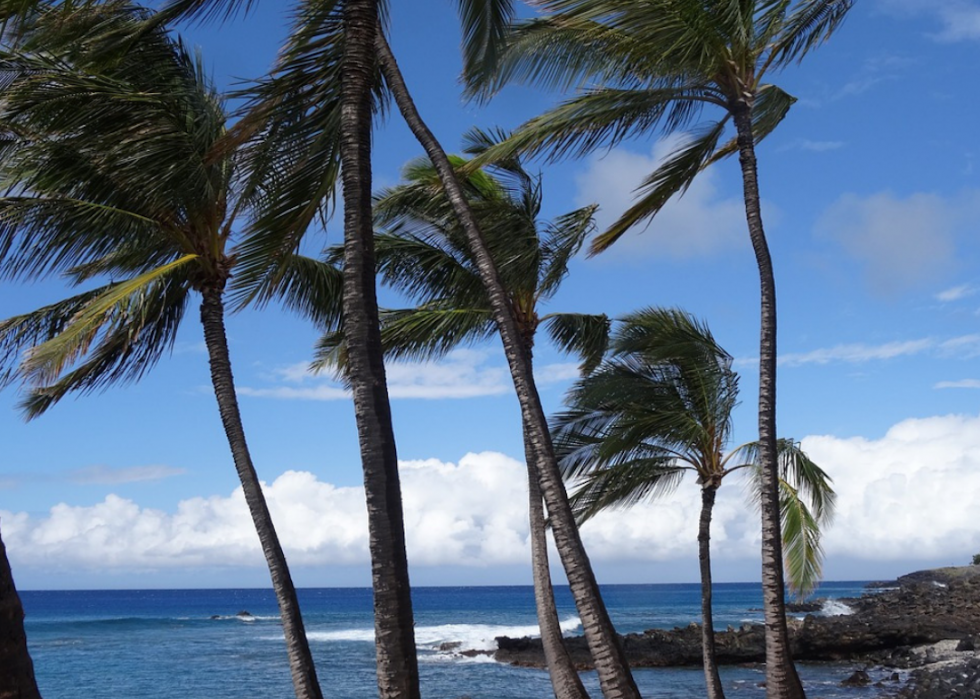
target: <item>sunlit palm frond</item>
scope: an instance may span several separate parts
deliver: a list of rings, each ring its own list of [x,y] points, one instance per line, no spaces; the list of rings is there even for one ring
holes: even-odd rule
[[[779,485],[784,565],[787,573],[787,580],[794,593],[800,598],[804,598],[815,588],[821,577],[823,554],[821,543],[821,526],[798,491],[781,478]]]
[[[130,347],[145,346],[135,344],[144,328],[155,328],[156,318],[151,311],[164,312],[153,300],[154,296],[179,298],[182,305],[188,289],[177,289],[182,284],[186,285],[196,256],[189,255],[137,277],[105,287],[104,292],[93,298],[53,337],[31,349],[20,366],[20,371],[27,382],[42,385],[54,382],[74,363],[89,353],[92,344],[121,347],[123,351],[112,354],[114,371],[108,372],[103,368],[96,378],[86,379],[85,386],[92,382],[100,385],[124,377],[139,377],[145,369],[139,360],[140,354],[133,358]],[[152,330],[150,337],[171,337],[176,327],[169,330]],[[157,358],[159,353],[146,346],[147,357]],[[98,340],[103,335],[109,339],[107,344]],[[167,316],[178,319],[182,312]]]

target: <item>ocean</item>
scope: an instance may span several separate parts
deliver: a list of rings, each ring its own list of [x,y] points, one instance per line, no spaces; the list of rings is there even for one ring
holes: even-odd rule
[[[286,699],[293,695],[274,594],[265,589],[205,590],[22,591],[28,637],[41,694],[46,699]],[[495,637],[533,635],[537,630],[531,586],[502,586],[498,587],[421,587],[413,590],[422,690],[425,699],[548,699],[553,696],[545,671],[500,665],[484,655],[471,658],[440,649],[441,644],[458,642],[460,649],[493,649]],[[300,601],[324,696],[339,699],[366,699],[377,695],[374,661],[371,591],[365,588],[300,589]],[[686,625],[699,618],[699,585],[603,585],[604,598],[617,629],[622,633]],[[645,698],[691,699],[705,695],[701,668],[635,670],[636,680]],[[714,591],[716,629],[762,620],[759,584],[716,584]],[[874,688],[841,688],[839,683],[861,665],[800,664],[810,699],[873,697],[882,693]],[[722,667],[722,677],[729,698],[762,699],[762,667]],[[582,632],[567,587],[555,589],[565,633]],[[861,595],[863,582],[826,582],[817,595],[833,599]],[[593,698],[601,697],[594,672],[582,675]],[[847,611],[840,603],[828,603],[827,612]]]

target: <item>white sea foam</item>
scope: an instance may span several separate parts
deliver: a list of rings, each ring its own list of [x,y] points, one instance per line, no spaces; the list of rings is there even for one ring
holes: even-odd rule
[[[416,626],[415,631],[416,643],[420,650],[436,651],[448,644],[453,644],[452,654],[457,654],[463,651],[496,651],[496,636],[521,637],[539,635],[538,625],[514,626],[483,624],[446,624],[429,626]],[[351,628],[328,631],[311,631],[306,634],[310,641],[323,642],[374,642],[374,628]],[[559,623],[563,634],[571,633],[581,626],[579,617],[570,617]]]
[[[819,613],[822,616],[837,616],[853,614],[854,610],[846,604],[838,600],[830,599],[825,600]]]

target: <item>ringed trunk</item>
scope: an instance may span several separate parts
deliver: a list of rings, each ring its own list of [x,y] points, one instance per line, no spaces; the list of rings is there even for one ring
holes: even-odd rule
[[[529,517],[529,531],[531,546],[531,563],[537,615],[543,650],[556,699],[590,699],[587,692],[565,646],[558,616],[551,579],[546,530],[546,518],[536,465],[537,461],[531,441],[525,433],[525,452],[528,475]],[[531,350],[526,350],[528,364],[532,364]],[[531,343],[525,341],[525,348]]]
[[[775,282],[772,262],[762,222],[752,120],[752,105],[741,100],[731,108],[736,128],[748,228],[760,275],[761,299],[759,389],[759,452],[763,483],[761,498],[762,583],[766,637],[766,696],[775,699],[805,699],[805,694],[792,660],[786,620],[782,548],[778,485],[778,463],[776,429],[776,335],[777,324]]]
[[[701,590],[703,660],[708,699],[725,699],[723,688],[718,671],[713,620],[712,595],[712,577],[710,555],[710,525],[718,487],[710,482],[702,485],[702,504],[700,516],[698,537]]]
[[[540,487],[550,516],[554,537],[579,614],[604,695],[608,699],[639,699],[640,695],[627,663],[620,640],[611,622],[578,530],[561,476],[545,416],[510,303],[478,226],[454,171],[443,149],[420,117],[382,32],[378,32],[376,47],[386,81],[405,120],[433,163],[463,229],[486,291],[494,320],[499,330],[521,408],[523,424],[531,453],[535,454]]]
[[[377,0],[350,0],[343,5],[345,41],[342,70],[341,115],[341,153],[344,214],[343,324],[349,356],[348,375],[351,385],[361,453],[368,516],[374,602],[378,687],[381,699],[420,699],[418,665],[397,456],[383,358],[377,305],[372,210],[371,171],[372,88],[375,75],[375,37],[378,21]]]
[[[16,590],[4,543],[0,537],[0,669],[0,699],[41,699],[35,678],[32,660],[29,653],[24,625],[24,611],[18,594]]]
[[[224,322],[224,310],[221,289],[209,288],[202,291],[201,318],[209,359],[212,384],[218,404],[220,416],[249,509],[270,573],[280,612],[296,699],[323,699],[306,635],[295,588],[256,472],[249,453],[236,395]]]

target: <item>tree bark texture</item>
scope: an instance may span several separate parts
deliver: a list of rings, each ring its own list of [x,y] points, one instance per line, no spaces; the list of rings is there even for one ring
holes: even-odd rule
[[[244,493],[245,499],[269,569],[280,612],[295,693],[298,699],[322,699],[322,694],[306,635],[295,588],[256,472],[249,453],[236,395],[224,322],[224,310],[221,289],[210,288],[202,291],[201,317],[209,359],[212,383],[222,423]]]
[[[718,487],[711,483],[704,483],[702,487],[702,505],[700,514],[698,535],[702,618],[702,638],[704,669],[708,699],[726,699],[718,670],[713,621],[712,592],[712,576],[710,554],[710,525]]]
[[[420,697],[418,667],[398,465],[379,326],[372,216],[371,145],[372,119],[372,89],[375,73],[375,38],[378,21],[377,0],[350,0],[344,4],[343,15],[345,41],[342,70],[341,151],[344,216],[343,323],[349,356],[348,376],[351,383],[361,454],[368,514],[374,602],[378,687],[381,699],[416,699]]]
[[[29,653],[24,625],[24,611],[14,583],[4,544],[0,537],[0,699],[41,699],[34,673],[33,664]]]
[[[590,699],[572,662],[564,643],[551,580],[546,531],[546,516],[535,465],[536,459],[531,449],[530,440],[525,440],[525,448],[528,476],[529,512],[529,530],[531,546],[531,562],[537,614],[543,650],[556,699]]]
[[[625,658],[620,641],[611,622],[578,530],[559,470],[545,416],[510,302],[458,179],[443,149],[419,115],[387,43],[379,31],[376,45],[382,71],[403,117],[433,163],[466,236],[489,300],[494,320],[499,330],[521,408],[524,430],[536,460],[540,488],[547,507],[556,544],[596,668],[603,694],[606,699],[639,699],[639,693]]]
[[[769,699],[804,699],[805,694],[791,657],[786,620],[778,481],[776,425],[776,341],[777,323],[775,282],[772,262],[762,222],[754,139],[752,127],[752,104],[742,101],[732,106],[742,175],[745,209],[749,232],[760,275],[761,299],[759,389],[759,452],[763,483],[761,499],[762,583],[766,637],[766,692]]]

